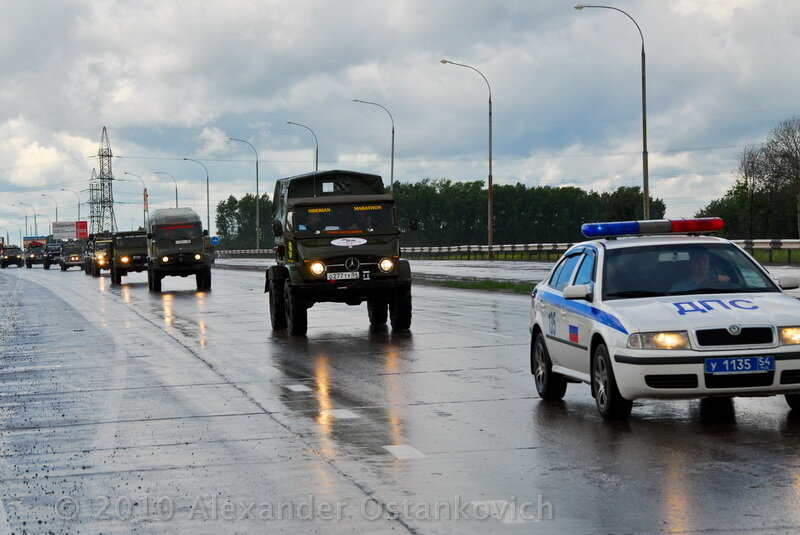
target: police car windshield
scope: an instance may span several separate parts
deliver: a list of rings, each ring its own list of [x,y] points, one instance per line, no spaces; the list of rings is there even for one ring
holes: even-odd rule
[[[779,292],[778,288],[747,255],[731,244],[675,244],[611,249],[606,251],[603,280],[604,299],[638,298],[660,296],[720,293],[757,292]]]
[[[297,231],[310,231],[318,234],[337,233],[354,233],[371,232],[376,229],[393,227],[392,207],[391,203],[371,203],[362,204],[298,207],[296,213]]]

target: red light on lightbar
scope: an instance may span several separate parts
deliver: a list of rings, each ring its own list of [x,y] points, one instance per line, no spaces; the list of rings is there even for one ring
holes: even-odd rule
[[[715,217],[713,218],[701,218],[678,220],[672,220],[672,232],[681,233],[712,232],[721,230],[724,226],[724,221],[720,218]]]

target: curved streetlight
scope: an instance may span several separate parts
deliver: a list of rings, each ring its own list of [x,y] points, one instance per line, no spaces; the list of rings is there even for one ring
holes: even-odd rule
[[[176,178],[170,173],[166,172],[154,172],[154,174],[161,174],[166,175],[171,177],[174,183],[175,187],[175,206],[177,209],[178,205],[178,186]]]
[[[310,132],[314,138],[315,142],[315,171],[318,171],[318,160],[319,146],[317,137],[314,132],[311,128],[305,125],[290,121],[285,124],[298,126],[306,129]]]
[[[148,207],[147,198],[148,198],[147,189],[146,185],[142,177],[134,173],[124,172],[125,175],[133,176],[137,178],[141,181],[143,189],[143,227],[146,231],[147,227],[147,211]]]
[[[479,74],[484,80],[488,89],[488,119],[489,123],[488,158],[488,184],[487,188],[488,198],[488,226],[487,231],[488,235],[489,257],[490,260],[494,258],[494,254],[492,250],[493,242],[493,185],[492,162],[492,94],[491,87],[488,80],[481,71],[469,65],[455,62],[445,59],[440,59],[441,64],[451,64],[472,70]]]
[[[190,161],[200,164],[204,168],[206,175],[207,202],[207,229],[210,235],[211,234],[210,205],[210,193],[209,176],[207,167],[201,162],[197,160],[189,158],[184,157],[183,160]]]
[[[249,142],[243,139],[228,137],[229,140],[240,142],[249,145],[254,152],[256,157],[255,164],[255,172],[256,210],[256,250],[260,249],[260,217],[259,206],[260,202],[259,193],[259,158],[258,153],[254,146]]]
[[[3,227],[4,228],[0,228],[0,230],[4,230],[6,234],[6,240],[4,244],[5,245],[7,246],[10,245],[10,238],[8,229]]]
[[[393,190],[394,159],[395,145],[395,126],[392,114],[391,114],[387,108],[382,105],[378,103],[357,99],[353,99],[353,102],[367,104],[376,106],[382,108],[389,116],[392,124],[391,137],[391,147],[390,180],[390,190]]]
[[[621,13],[630,19],[636,27],[640,35],[642,43],[641,54],[642,106],[643,158],[643,215],[645,220],[650,219],[649,198],[649,179],[647,139],[646,98],[646,67],[645,44],[643,34],[640,27],[634,18],[626,12],[621,9],[611,6],[578,4],[574,8],[579,11],[588,8],[596,8],[613,10]]]
[[[52,236],[52,220],[50,220],[50,218],[41,214],[38,215],[40,216],[38,217],[47,219],[48,223],[48,225],[51,229],[51,233],[50,233]]]
[[[60,191],[67,191],[72,193],[76,195],[77,203],[77,221],[80,221],[80,207],[81,205],[80,196],[78,192],[70,189],[64,188],[60,188]]]
[[[29,207],[33,210],[34,216],[34,231],[35,237],[38,237],[38,233],[37,214],[36,209],[31,204],[20,202],[16,203],[19,205],[24,205]]]
[[[25,226],[24,231],[25,229],[25,235],[29,234],[28,225],[28,218],[27,209],[24,207],[20,205],[15,203],[11,203],[13,207],[14,206],[23,209],[24,213]]]
[[[58,214],[58,205],[57,200],[53,197],[45,194],[41,194],[41,196],[51,199],[55,204],[55,221],[57,222],[59,221]],[[52,232],[52,227],[51,230]]]

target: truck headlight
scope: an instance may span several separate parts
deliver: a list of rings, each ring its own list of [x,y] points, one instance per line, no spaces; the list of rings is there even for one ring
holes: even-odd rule
[[[690,345],[688,336],[686,332],[652,332],[650,333],[635,333],[631,335],[628,340],[627,347],[633,349],[655,349],[659,350],[682,349],[689,349]]]
[[[784,327],[780,329],[780,339],[781,345],[793,345],[800,344],[800,327]]]
[[[199,261],[200,260],[202,259],[202,255],[198,253],[194,255],[194,259]]]
[[[126,256],[124,256],[120,258],[120,261],[123,263],[128,263],[130,260],[130,258]]]
[[[170,260],[168,256],[165,256],[161,258],[163,264],[164,263],[168,263],[169,261]]]
[[[309,269],[313,275],[318,276],[322,275],[326,270],[326,266],[323,262],[319,261],[315,261],[310,264]]]
[[[378,266],[381,271],[385,273],[392,271],[394,267],[394,263],[391,259],[387,258],[384,258],[379,261]]]
[[[97,261],[97,264],[101,266],[105,264],[105,260],[103,258],[99,258]]]

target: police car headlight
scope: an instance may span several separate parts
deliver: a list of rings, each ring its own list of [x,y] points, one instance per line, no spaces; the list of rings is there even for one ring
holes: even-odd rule
[[[780,340],[782,345],[793,345],[800,344],[800,327],[784,327],[780,329]]]
[[[384,258],[379,261],[378,266],[381,271],[387,273],[385,272],[390,272],[394,267],[394,263],[391,259],[387,258]]]
[[[130,260],[130,258],[126,256],[124,256],[120,258],[120,261],[123,263],[128,263]]]
[[[318,276],[322,275],[326,270],[326,266],[323,262],[319,261],[315,261],[310,264],[309,269],[313,275]]]
[[[659,350],[682,349],[689,349],[690,345],[688,336],[686,332],[656,332],[652,333],[635,333],[629,336],[627,347],[633,349],[655,349]]]

